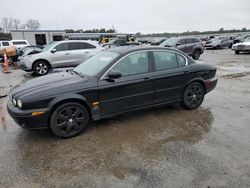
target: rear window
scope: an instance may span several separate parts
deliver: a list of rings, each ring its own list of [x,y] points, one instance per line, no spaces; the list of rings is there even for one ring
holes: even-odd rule
[[[13,41],[12,43],[15,45],[26,45],[28,43],[25,41]]]

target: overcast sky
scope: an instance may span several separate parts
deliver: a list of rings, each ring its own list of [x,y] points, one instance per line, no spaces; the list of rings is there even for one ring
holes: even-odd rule
[[[217,30],[222,27],[226,29],[239,29],[246,27],[250,29],[250,0],[39,0],[0,0],[1,7],[0,18],[7,17],[17,18],[24,22],[30,19],[38,19],[41,24],[41,29],[62,29],[71,28],[76,29],[80,28],[84,29],[103,28],[112,28],[112,24],[118,32],[129,32],[133,33],[137,32],[146,33],[173,32],[181,32],[191,30],[198,30],[202,31],[209,30]]]

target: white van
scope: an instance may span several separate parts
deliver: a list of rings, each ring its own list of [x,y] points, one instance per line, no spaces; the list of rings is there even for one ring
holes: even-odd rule
[[[11,43],[13,43],[11,44],[15,46],[17,50],[18,50],[26,46],[29,46],[29,44],[27,40],[12,40]]]

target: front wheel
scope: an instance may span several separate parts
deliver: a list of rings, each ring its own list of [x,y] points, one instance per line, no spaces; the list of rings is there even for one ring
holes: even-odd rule
[[[191,83],[186,89],[183,95],[183,97],[182,106],[188,109],[195,109],[199,107],[202,103],[204,98],[205,92],[205,90],[202,84],[197,82],[193,82],[195,83]]]
[[[89,121],[89,114],[86,108],[80,104],[73,102],[69,102],[71,103],[66,103],[61,105],[53,111],[50,121],[50,128],[53,133],[57,136],[64,138],[68,138],[76,136],[80,134],[84,129],[88,123]]]
[[[35,63],[33,67],[33,72],[34,70],[35,75],[39,76],[46,75],[49,71],[49,64],[47,62],[41,61],[39,61]]]
[[[194,60],[198,60],[199,59],[201,54],[200,50],[195,50],[192,57],[193,57]]]

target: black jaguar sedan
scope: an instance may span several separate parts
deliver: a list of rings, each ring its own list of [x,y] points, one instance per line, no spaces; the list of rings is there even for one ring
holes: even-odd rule
[[[194,109],[200,106],[203,101],[205,94],[214,89],[217,83],[216,70],[214,66],[202,63],[198,63],[182,52],[174,49],[162,47],[131,47],[120,47],[107,50],[100,53],[94,56],[73,69],[65,72],[56,73],[30,80],[15,87],[10,92],[10,99],[7,104],[8,111],[17,124],[26,129],[34,129],[49,128],[57,136],[66,138],[75,136],[80,134],[89,122],[118,115],[124,113],[178,102],[188,109]]]

